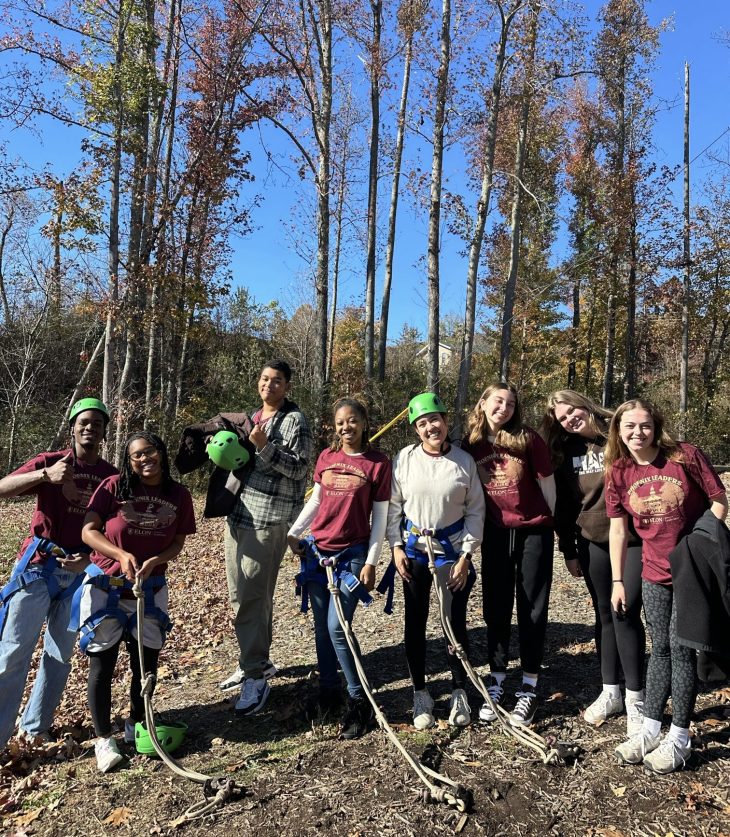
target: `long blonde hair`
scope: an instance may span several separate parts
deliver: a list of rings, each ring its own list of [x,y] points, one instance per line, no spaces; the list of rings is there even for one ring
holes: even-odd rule
[[[644,409],[651,417],[654,424],[654,436],[651,444],[656,446],[663,452],[667,459],[679,462],[683,461],[682,451],[676,441],[664,428],[664,417],[658,407],[652,402],[641,399],[632,399],[620,405],[616,410],[610,423],[605,458],[605,467],[607,471],[613,464],[624,465],[634,461],[629,450],[620,437],[620,424],[623,414],[633,409]]]
[[[514,412],[510,419],[497,432],[494,444],[516,453],[524,452],[527,448],[529,443],[529,438],[522,421],[517,389],[511,384],[504,382],[496,382],[487,386],[471,411],[468,418],[467,438],[470,443],[474,444],[484,440],[489,434],[489,427],[487,417],[481,405],[493,393],[500,390],[507,390],[514,396],[515,402]]]
[[[553,466],[557,466],[563,461],[564,455],[563,447],[565,443],[571,436],[558,421],[555,414],[555,407],[561,403],[576,408],[582,408],[588,412],[587,425],[596,438],[608,439],[608,426],[612,416],[612,412],[600,406],[590,398],[572,390],[556,390],[547,397],[547,408],[540,427],[540,433],[548,445]]]

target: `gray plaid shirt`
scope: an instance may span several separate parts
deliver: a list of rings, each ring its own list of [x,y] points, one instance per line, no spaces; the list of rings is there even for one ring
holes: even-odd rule
[[[309,461],[312,455],[313,441],[307,421],[303,414],[293,402],[287,401],[284,410],[276,413],[263,427],[270,441],[256,454],[254,468],[249,473],[232,513],[227,517],[230,528],[263,529],[283,522],[289,524],[295,519],[302,507]]]

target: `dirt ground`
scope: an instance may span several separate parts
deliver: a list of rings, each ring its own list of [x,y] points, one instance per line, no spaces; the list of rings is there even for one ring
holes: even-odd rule
[[[216,686],[236,665],[235,644],[230,626],[222,554],[222,522],[205,520],[169,573],[174,630],[163,653],[155,706],[165,719],[187,722],[190,734],[175,755],[184,766],[218,777],[232,778],[246,789],[243,798],[229,803],[216,815],[182,824],[179,817],[203,796],[200,786],[173,775],[163,765],[124,747],[128,760],[113,773],[102,775],[96,770],[85,698],[86,660],[78,653],[54,730],[59,743],[35,747],[13,740],[0,761],[0,814],[6,835],[74,835],[163,834],[212,835],[233,833],[288,836],[322,833],[360,837],[367,835],[571,835],[616,837],[730,834],[730,688],[701,692],[693,725],[693,755],[685,770],[662,778],[616,762],[612,749],[624,739],[625,719],[621,716],[595,729],[581,721],[580,712],[598,693],[600,674],[593,643],[592,610],[584,582],[570,578],[557,555],[545,661],[539,684],[543,699],[534,730],[581,748],[573,763],[545,766],[536,754],[490,726],[478,723],[458,731],[447,726],[449,688],[445,650],[434,612],[429,629],[429,682],[440,721],[435,729],[418,733],[411,725],[411,693],[402,643],[403,608],[397,594],[394,615],[385,616],[380,598],[368,609],[358,609],[354,625],[378,700],[405,747],[418,758],[426,751],[442,772],[471,790],[475,802],[466,816],[442,804],[423,804],[420,785],[384,733],[376,729],[355,743],[337,740],[338,725],[306,722],[303,710],[307,697],[317,692],[311,614],[302,615],[292,590],[296,564],[285,558],[277,590],[273,658],[280,669],[264,712],[254,717],[239,718]],[[0,510],[0,559],[4,578],[19,534],[26,529],[31,507],[26,503],[3,504]],[[486,658],[486,636],[476,592],[471,597],[470,628],[471,660],[482,669]],[[115,690],[115,713],[123,725],[129,681],[122,653]],[[480,702],[472,688],[468,693],[475,718]],[[508,688],[519,685],[511,676]]]

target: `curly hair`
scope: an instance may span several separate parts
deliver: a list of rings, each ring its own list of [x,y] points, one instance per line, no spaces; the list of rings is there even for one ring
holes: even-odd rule
[[[369,415],[366,407],[362,402],[355,398],[349,397],[344,397],[337,400],[332,407],[333,425],[336,414],[342,407],[349,407],[355,411],[364,424],[361,442],[361,452],[366,451],[370,445],[369,438],[370,434]],[[341,449],[342,445],[341,440],[335,429],[330,446],[330,450],[337,451]]]
[[[168,454],[166,446],[162,439],[155,434],[147,431],[139,431],[129,435],[125,443],[123,461],[119,483],[119,497],[123,500],[129,500],[134,494],[136,489],[141,483],[140,477],[133,471],[129,454],[130,443],[141,439],[147,442],[160,453],[162,476],[161,486],[163,494],[169,494],[171,489],[175,482],[171,475]]]
[[[623,414],[633,409],[644,409],[650,416],[654,424],[654,434],[652,444],[656,446],[663,452],[667,459],[677,462],[684,461],[681,449],[675,440],[665,429],[663,415],[657,406],[652,402],[641,399],[632,399],[620,405],[616,410],[610,422],[605,457],[605,467],[607,471],[613,465],[624,465],[633,461],[632,455],[620,436],[620,425]]]
[[[489,427],[487,417],[482,407],[483,402],[495,392],[502,390],[507,390],[514,396],[515,406],[513,414],[510,418],[497,432],[494,444],[516,453],[524,452],[527,448],[529,443],[529,437],[525,427],[522,422],[518,391],[513,385],[506,382],[494,382],[486,387],[468,416],[467,437],[469,442],[473,444],[483,440],[489,435]]]
[[[549,448],[553,467],[557,466],[563,462],[563,447],[566,441],[570,438],[571,434],[562,427],[555,415],[555,407],[559,404],[565,404],[572,407],[585,409],[588,414],[587,424],[595,438],[608,439],[608,426],[612,415],[611,411],[600,406],[591,399],[573,390],[556,390],[547,397],[547,408],[539,430],[540,434],[545,440]]]

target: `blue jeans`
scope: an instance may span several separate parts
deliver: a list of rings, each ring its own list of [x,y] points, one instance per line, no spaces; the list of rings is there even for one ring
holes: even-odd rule
[[[347,681],[348,694],[354,699],[364,698],[364,694],[344,631],[340,624],[332,597],[326,586],[311,581],[308,585],[308,593],[314,618],[315,644],[320,676],[320,686],[321,690],[340,689],[340,682],[337,670],[338,660]],[[350,560],[350,570],[358,579],[365,562],[366,555],[362,547],[352,547],[341,552],[338,564],[348,560],[348,556],[355,555]],[[346,621],[350,625],[359,599],[339,581],[340,600]],[[359,655],[361,651],[355,639],[355,646]],[[324,556],[334,554],[321,551]]]
[[[4,747],[12,733],[26,682],[34,649],[46,621],[43,650],[34,686],[20,722],[20,729],[32,735],[47,732],[64,690],[71,667],[70,662],[76,639],[76,632],[69,629],[71,598],[51,602],[46,582],[41,579],[18,591],[10,598],[0,643],[0,748]],[[68,587],[76,577],[75,573],[58,568],[53,572],[62,589]]]

